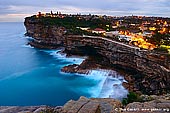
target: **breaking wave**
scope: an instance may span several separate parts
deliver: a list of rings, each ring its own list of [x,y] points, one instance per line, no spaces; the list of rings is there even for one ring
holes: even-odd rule
[[[75,92],[79,93],[82,92],[82,94],[86,93],[90,94],[90,97],[107,98],[112,98],[121,100],[127,96],[128,92],[122,85],[123,82],[125,82],[124,78],[115,71],[111,70],[107,70],[99,69],[97,70],[91,70],[87,75],[85,74],[67,74],[67,76],[83,76],[85,80],[80,79],[80,81],[85,82],[83,83],[87,84],[87,85],[82,87],[71,87],[71,89]],[[55,58],[68,63],[63,65],[63,66],[71,64],[80,64],[88,57],[76,57],[78,56],[67,57],[65,53],[61,53],[62,49],[58,49],[60,50],[39,50],[47,53]],[[84,83],[86,82],[90,82],[89,81],[94,85],[88,85],[88,83]]]

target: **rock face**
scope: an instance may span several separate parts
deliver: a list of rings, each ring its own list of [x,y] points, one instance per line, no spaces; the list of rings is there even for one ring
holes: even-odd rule
[[[112,99],[107,98],[103,99],[99,99],[95,98],[94,100],[94,98],[90,99],[84,97],[80,97],[78,101],[71,100],[68,102],[62,107],[60,112],[63,113],[116,113],[115,110],[117,108],[118,108],[122,107],[122,103],[121,105],[120,101]]]
[[[154,100],[149,102],[139,103],[141,102],[136,102],[128,104],[125,108],[125,109],[122,109],[122,111],[124,110],[124,112],[122,113],[137,113],[135,112],[142,113],[165,113],[170,112],[170,100],[164,100],[158,99],[160,100]]]
[[[142,50],[139,48],[128,45],[105,38],[100,37],[88,36],[69,35],[65,35],[66,29],[62,27],[55,26],[51,26],[42,24],[40,20],[35,18],[26,18],[24,23],[27,31],[26,35],[33,37],[34,41],[29,43],[33,46],[41,48],[58,48],[56,47],[61,46],[65,47],[65,51],[70,54],[99,54],[109,60],[108,64],[113,65],[120,65],[121,67],[134,69],[143,74],[141,77],[141,75],[126,77],[124,78],[128,81],[133,80],[134,86],[139,90],[147,94],[161,94],[165,93],[170,92],[170,79],[170,55],[163,54],[157,53],[153,51]]]
[[[125,107],[123,107],[120,101],[109,98],[93,98],[89,99],[85,97],[80,97],[77,101],[71,100],[67,102],[64,106],[60,107],[39,106],[26,106],[22,107],[16,106],[6,106],[0,107],[0,113],[168,113],[170,110],[170,99],[169,95],[167,95],[165,96],[153,96],[153,98],[154,100],[146,102],[141,103],[139,102],[134,102],[129,104]],[[168,96],[168,98],[166,97]]]
[[[26,27],[26,31],[27,31],[26,35],[34,38],[34,43],[32,42],[30,42],[31,45],[39,48],[47,48],[51,49],[56,48],[59,46],[63,45],[63,41],[65,41],[65,37],[63,35],[65,34],[66,30],[64,27],[60,27],[45,25],[43,25],[39,19],[31,18],[26,18],[24,24]]]
[[[52,107],[44,106],[23,106],[25,107],[17,106],[0,106],[0,113],[46,113],[54,110],[53,109]]]
[[[61,70],[62,72],[71,73],[87,74],[90,72],[88,71],[99,69],[105,69],[110,70],[114,69],[109,65],[108,66],[108,62],[107,64],[108,60],[103,58],[104,57],[102,57],[98,55],[97,57],[99,58],[96,58],[96,56],[88,56],[80,65],[76,64],[69,65],[62,68]]]

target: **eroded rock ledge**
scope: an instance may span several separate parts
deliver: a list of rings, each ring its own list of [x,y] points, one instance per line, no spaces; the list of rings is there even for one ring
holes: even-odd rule
[[[89,99],[84,97],[80,97],[77,101],[71,100],[66,103],[63,107],[58,107],[40,106],[27,106],[23,107],[13,106],[8,106],[0,107],[0,113],[168,113],[170,110],[170,97],[169,95],[163,96],[154,96],[154,95],[147,98],[152,98],[152,101],[145,102],[141,103],[142,102],[137,102],[131,103],[124,107],[121,103],[120,101],[109,98],[103,98],[105,99],[97,98],[93,98]]]

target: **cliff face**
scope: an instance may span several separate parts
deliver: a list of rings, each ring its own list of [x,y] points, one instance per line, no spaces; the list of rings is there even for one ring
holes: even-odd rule
[[[143,76],[139,75],[140,76],[133,76],[128,80],[127,78],[128,83],[129,82],[134,82],[135,80],[136,88],[138,88],[144,92],[150,94],[158,94],[169,91],[170,83],[167,81],[170,81],[170,59],[168,56],[159,54],[144,50],[140,50],[139,48],[130,46],[125,44],[110,40],[105,38],[97,37],[83,36],[85,37],[79,36],[67,36],[66,43],[65,43],[67,51],[71,51],[71,53],[84,51],[81,49],[84,47],[84,50],[88,50],[85,47],[88,46],[96,48],[96,52],[102,55],[111,61],[107,63],[122,65],[120,66],[132,68],[138,71],[143,74]],[[133,79],[133,81],[129,81],[132,79]]]
[[[24,24],[26,28],[26,35],[34,38],[34,43],[30,43],[34,46],[36,46],[42,48],[55,48],[59,46],[63,45],[63,44],[65,40],[64,33],[65,35],[66,29],[63,27],[58,27],[54,26],[44,25],[42,23],[39,19],[30,18],[26,18]]]
[[[167,81],[170,81],[170,56],[145,50],[142,50],[136,47],[134,47],[118,42],[106,38],[90,36],[65,35],[65,31],[67,30],[62,27],[43,25],[39,19],[33,20],[29,18],[26,18],[25,23],[24,23],[27,31],[26,35],[33,37],[35,40],[29,43],[33,46],[34,46],[42,48],[55,48],[59,46],[63,46],[68,53],[75,54],[73,53],[80,54],[84,53],[88,54],[95,53],[99,54],[108,59],[110,64],[113,65],[119,65],[123,67],[126,67],[134,69],[138,71],[144,75],[140,76],[142,75],[137,76],[125,77],[126,80],[131,83],[131,82],[135,83],[135,88],[137,88],[148,94],[159,94],[166,93],[170,91],[170,83]]]

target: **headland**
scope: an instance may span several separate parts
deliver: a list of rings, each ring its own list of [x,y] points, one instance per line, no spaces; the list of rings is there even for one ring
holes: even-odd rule
[[[122,113],[135,112],[168,112],[170,107],[169,95],[170,89],[170,68],[170,58],[168,45],[170,32],[169,28],[170,24],[169,18],[155,17],[144,17],[138,16],[120,17],[116,17],[92,15],[81,15],[55,14],[51,13],[43,14],[40,11],[39,14],[30,17],[26,17],[24,24],[26,28],[26,35],[31,37],[34,39],[28,43],[32,46],[45,49],[55,49],[59,47],[64,47],[64,51],[68,56],[75,55],[84,55],[89,56],[81,65],[71,65],[63,67],[62,71],[72,73],[88,73],[89,70],[98,68],[103,69],[113,69],[124,73],[124,77],[127,82],[123,84],[130,92],[129,97],[122,102],[110,98],[106,99],[93,98],[89,99],[82,97],[77,101],[71,100],[62,107],[52,107],[46,106],[30,107],[22,108],[24,107],[3,108],[1,109],[8,112],[11,109],[19,111],[41,112],[72,113],[78,112],[79,113],[89,112],[94,113],[117,113],[124,112]],[[157,36],[161,36],[160,40]],[[130,74],[134,72],[137,74]]]
[[[38,17],[34,16],[26,18],[24,23],[26,28],[26,35],[30,36],[34,38],[34,40],[28,43],[32,46],[40,48],[52,49],[60,47],[65,47],[64,53],[65,51],[69,55],[86,55],[99,57],[100,61],[98,61],[99,66],[91,66],[91,68],[98,68],[100,67],[105,68],[120,67],[126,70],[133,70],[140,74],[133,76],[126,75],[125,78],[128,82],[125,86],[131,91],[141,92],[145,94],[167,94],[170,90],[170,83],[168,82],[170,79],[170,57],[169,53],[157,51],[152,48],[157,48],[157,46],[147,41],[143,49],[140,45],[131,45],[132,41],[127,42],[128,40],[121,41],[116,39],[115,37],[107,37],[102,33],[97,33],[92,30],[91,32],[82,30],[78,27],[74,28],[68,28],[78,26],[80,25],[69,25],[73,22],[75,23],[77,18],[77,24],[84,24],[82,23],[89,24],[86,22],[90,20],[81,20],[82,19],[87,19],[87,14],[86,16],[74,15],[61,15],[61,14],[56,17],[45,17],[39,15]],[[89,70],[85,68],[90,68],[89,66],[85,66],[88,62],[84,62],[84,64],[77,66],[78,65],[67,66],[62,69],[62,71],[66,72],[85,73]],[[100,19],[94,20],[94,17],[92,15],[91,23],[101,20],[102,21],[107,22],[110,20],[104,19]],[[136,41],[135,43],[141,43]],[[135,38],[140,38],[139,36]],[[133,37],[130,39],[133,40]]]

